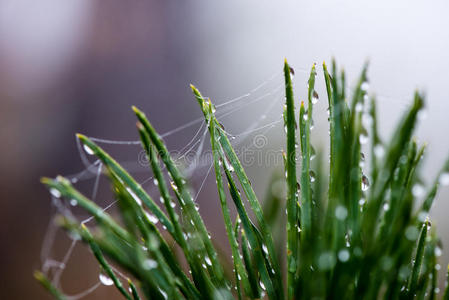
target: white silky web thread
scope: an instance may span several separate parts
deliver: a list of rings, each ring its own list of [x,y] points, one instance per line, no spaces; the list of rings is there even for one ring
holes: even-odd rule
[[[187,154],[191,152],[195,153],[193,161],[186,167],[186,174],[189,178],[196,171],[203,168],[205,164],[200,162],[202,156],[205,150],[205,142],[208,136],[208,129],[202,117],[186,123],[178,127],[164,133],[160,135],[163,138],[173,135],[195,125],[200,125],[195,134],[183,148],[179,151],[181,154],[178,159],[184,159]],[[270,98],[281,90],[282,82],[276,88],[262,94],[256,94],[260,91],[269,83],[275,79],[280,77],[278,72],[249,92],[243,95],[217,105],[218,109],[216,113],[218,119],[226,118],[236,112],[241,111],[246,107],[262,101],[270,101],[273,106],[273,100]],[[73,238],[70,245],[62,259],[59,261],[51,257],[51,248],[54,243],[56,228],[52,220],[48,227],[47,233],[43,243],[41,254],[42,264],[44,273],[48,275],[51,269],[55,270],[51,279],[54,285],[60,288],[60,279],[75,248],[78,240]],[[98,159],[90,160],[90,156],[82,145],[78,138],[76,141],[80,158],[83,165],[84,169],[78,173],[66,176],[74,184],[81,181],[94,180],[91,195],[91,200],[96,201],[103,166]],[[91,140],[100,144],[104,144],[122,146],[135,146],[140,145],[140,141],[121,141],[90,137]],[[74,300],[79,299],[91,293],[100,286],[102,282],[98,281],[85,290],[75,295],[67,296],[68,299]],[[61,199],[53,199],[53,203],[59,213],[75,217],[70,210],[70,205],[63,205]],[[195,201],[201,192],[212,169],[212,161],[206,164],[208,168],[195,195]],[[109,209],[115,205],[116,199],[102,209],[105,211]],[[93,220],[93,216],[80,221],[80,223],[86,224]],[[120,273],[117,269],[113,268],[114,272],[124,279],[127,279],[126,275]],[[259,124],[260,120],[253,123],[255,128]],[[123,166],[128,162],[121,162]],[[151,178],[144,181],[149,181]]]
[[[226,101],[215,101],[216,117],[226,127],[228,118],[238,112],[246,112],[250,115],[252,106],[262,106],[266,107],[260,115],[246,127],[235,132],[225,131],[235,149],[243,145],[253,133],[265,134],[283,122],[281,115],[269,121],[269,113],[277,107],[282,107],[285,98],[282,72],[277,72],[247,93]],[[187,129],[197,126],[194,134],[184,146],[178,151],[179,155],[173,158],[177,163],[188,158],[189,154],[194,153],[193,160],[188,162],[185,168],[185,174],[189,180],[197,176],[200,178],[199,185],[194,192],[194,200],[197,201],[205,185],[213,167],[212,157],[205,155],[208,136],[208,127],[202,116],[161,134],[161,139],[181,133]],[[60,279],[73,252],[81,248],[76,248],[77,239],[73,237],[69,247],[60,261],[52,257],[51,252],[55,239],[57,228],[52,217],[42,244],[41,255],[42,271],[47,275],[54,274],[50,280],[60,289]],[[78,173],[66,176],[75,185],[81,181],[93,180],[93,185],[91,193],[91,200],[96,202],[98,194],[103,165],[96,157],[88,154],[77,137],[76,142],[81,162],[85,168]],[[71,205],[64,205],[61,199],[52,198],[52,203],[56,212],[73,217],[83,224],[87,224],[94,219],[90,217],[81,220],[72,214]],[[121,147],[137,147],[142,143],[138,140],[129,141],[112,140],[94,137],[88,137],[93,141],[99,144]],[[88,295],[101,286],[101,282],[97,281],[84,291],[67,297],[71,300],[76,300]],[[136,168],[136,161],[125,161],[119,163],[130,172],[148,172],[150,168]],[[309,71],[305,68],[297,68],[295,72],[304,75],[304,79],[300,87],[306,87]],[[111,199],[107,205],[103,207],[103,211],[109,211],[118,201]],[[127,276],[112,266],[111,267],[115,274],[126,280]],[[152,181],[153,175],[139,182],[142,187]],[[247,151],[256,145],[253,139],[246,147]],[[158,188],[153,184],[145,188],[152,189]],[[162,164],[161,168],[166,174],[166,168]],[[318,67],[317,71],[323,73]]]

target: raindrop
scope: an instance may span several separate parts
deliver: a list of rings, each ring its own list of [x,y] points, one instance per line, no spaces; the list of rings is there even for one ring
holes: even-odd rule
[[[357,103],[355,107],[355,111],[358,112],[362,112],[363,108],[363,104],[361,103]]]
[[[405,232],[405,235],[408,240],[412,241],[416,241],[417,237],[418,239],[419,232],[417,228],[413,226],[408,226]]]
[[[318,263],[318,267],[322,270],[328,270],[332,268],[335,264],[335,257],[333,253],[329,252],[324,252],[319,256]]]
[[[70,201],[70,205],[73,206],[77,206],[78,202],[76,199],[71,199]]]
[[[263,243],[262,248],[263,252],[266,254],[268,254],[268,250],[266,245],[264,244]]]
[[[379,144],[377,144],[374,148],[374,153],[377,158],[382,158],[384,156],[385,152],[385,150],[383,146]]]
[[[209,257],[207,256],[206,255],[205,260],[206,264],[210,266],[212,266],[212,263]]]
[[[308,115],[307,111],[306,111],[303,116],[303,120],[306,121],[308,120]]]
[[[441,174],[439,178],[439,183],[444,186],[445,186],[449,185],[449,172],[445,172]]]
[[[347,262],[349,260],[350,256],[350,254],[348,250],[347,249],[343,249],[338,252],[338,259],[342,262]]]
[[[360,155],[360,160],[364,162],[365,160],[365,156],[363,152],[361,152]]]
[[[383,206],[383,210],[386,211],[388,211],[390,207],[388,203],[385,203]]]
[[[158,264],[155,260],[151,259],[147,259],[143,262],[143,266],[146,270],[150,270],[156,268],[157,268]]]
[[[414,197],[422,197],[424,195],[425,191],[424,187],[420,184],[415,184],[412,189],[412,193]]]
[[[319,97],[318,93],[314,90],[313,89],[312,98],[312,104],[316,104],[318,102],[319,98]]]
[[[106,286],[111,286],[113,284],[113,280],[109,277],[106,275],[102,273],[99,274],[99,279],[102,284]]]
[[[367,201],[363,198],[361,198],[358,203],[359,203],[360,206],[363,206],[366,202]]]
[[[158,181],[155,177],[153,180],[154,185],[157,186],[158,186],[159,182]]]
[[[50,190],[50,194],[56,198],[60,198],[61,196],[61,195],[60,191],[54,188],[51,188]]]
[[[126,189],[128,193],[129,193],[139,206],[143,205],[142,204],[142,203],[139,197],[128,187]]]
[[[260,288],[261,286],[262,290],[265,290],[266,289],[264,284],[261,282],[260,283]]]
[[[340,205],[336,207],[335,211],[335,215],[337,219],[342,220],[346,219],[346,218],[348,214],[347,209],[343,206]]]
[[[289,66],[289,70],[290,74],[294,76],[295,74],[295,72],[293,68]]]
[[[418,220],[421,222],[425,222],[426,218],[427,220],[428,214],[428,213],[424,211],[421,211],[418,215]]]
[[[362,131],[359,136],[360,145],[361,143],[362,145],[367,143],[368,141],[368,136],[366,130],[362,130]]]
[[[373,119],[372,116],[367,113],[364,113],[362,116],[362,124],[367,127],[371,127],[372,123],[373,123]]]
[[[310,146],[310,160],[313,160],[316,156],[316,151],[314,147],[312,146]]]
[[[434,253],[436,254],[434,255],[438,257],[442,255],[442,251],[440,247],[437,246],[435,249]]]
[[[362,191],[364,191],[368,190],[370,184],[368,179],[366,175],[362,175],[361,186]]]
[[[426,120],[428,115],[427,112],[427,110],[423,109],[419,111],[417,115],[418,119],[421,121]]]
[[[313,117],[310,122],[310,127],[309,125],[310,130],[313,130],[315,125],[314,126],[314,122]]]
[[[93,155],[94,153],[94,152],[90,147],[85,144],[83,146],[85,152],[89,155]]]
[[[309,172],[310,182],[314,182],[316,180],[316,176],[314,172],[315,171],[310,170]]]
[[[145,213],[149,221],[154,224],[157,224],[159,220],[158,219],[156,216],[149,213],[145,211]]]
[[[367,92],[369,88],[369,83],[366,81],[364,81],[361,85],[361,90],[365,92]]]

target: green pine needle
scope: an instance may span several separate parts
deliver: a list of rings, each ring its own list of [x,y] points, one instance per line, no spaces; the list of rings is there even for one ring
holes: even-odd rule
[[[421,184],[420,167],[426,145],[419,145],[413,137],[418,114],[424,105],[423,96],[416,91],[412,104],[397,126],[389,143],[383,143],[379,135],[375,98],[369,99],[367,92],[367,64],[363,68],[350,100],[347,94],[345,74],[333,61],[331,70],[323,63],[324,79],[329,107],[330,157],[328,173],[324,171],[326,163],[312,145],[313,107],[319,97],[315,87],[317,76],[316,65],[312,66],[308,80],[307,101],[298,101],[294,96],[291,76],[295,72],[285,60],[284,67],[285,93],[284,122],[286,134],[286,149],[284,153],[286,198],[268,197],[268,203],[262,206],[246,173],[227,135],[215,115],[215,107],[209,99],[205,99],[196,87],[191,88],[203,114],[209,131],[218,196],[232,257],[230,266],[219,256],[202,218],[182,172],[177,167],[163,141],[142,111],[133,107],[138,120],[138,131],[164,206],[159,206],[123,167],[87,136],[77,135],[83,145],[96,155],[109,179],[118,204],[121,220],[116,220],[78,190],[64,177],[41,179],[53,195],[63,201],[75,202],[95,219],[96,224],[89,228],[68,216],[58,217],[60,226],[79,238],[90,247],[104,276],[108,276],[125,299],[269,299],[435,299],[438,293],[437,270],[440,243],[428,216],[440,185],[449,181],[449,159],[443,166],[419,206],[415,191]],[[57,300],[70,299],[43,272],[35,271],[35,277]],[[122,282],[108,261],[121,267],[134,281]],[[287,216],[282,232],[286,234],[285,243],[274,228],[278,228],[284,210],[280,205],[285,205]],[[236,219],[232,218],[231,205],[238,211]],[[449,289],[445,288],[443,298],[449,300]],[[178,249],[182,258],[175,255],[174,247]],[[165,171],[172,180],[167,183]],[[234,273],[223,272],[232,268]]]

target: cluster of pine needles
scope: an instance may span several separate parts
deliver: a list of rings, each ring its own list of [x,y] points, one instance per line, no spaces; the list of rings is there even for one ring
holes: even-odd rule
[[[214,105],[192,85],[193,93],[199,104],[209,130],[218,195],[232,257],[231,264],[217,248],[204,223],[187,183],[160,137],[143,112],[133,107],[138,120],[137,127],[163,202],[163,208],[139,185],[133,177],[99,146],[84,135],[77,135],[80,140],[102,163],[118,202],[121,220],[115,220],[100,207],[74,188],[68,179],[59,176],[55,179],[43,178],[42,182],[62,201],[75,202],[95,218],[95,225],[88,227],[67,215],[58,217],[58,224],[88,245],[98,261],[103,276],[109,279],[126,299],[376,299],[434,299],[443,294],[444,299],[449,299],[449,289],[440,292],[438,285],[438,258],[441,254],[440,242],[428,217],[438,186],[449,182],[449,160],[445,163],[431,186],[424,189],[419,169],[425,150],[412,136],[420,112],[424,104],[422,95],[416,91],[410,108],[404,113],[389,142],[383,142],[378,135],[375,100],[367,95],[367,78],[365,65],[350,98],[346,93],[345,74],[333,63],[331,73],[323,66],[329,109],[330,151],[329,171],[325,171],[322,156],[316,154],[311,144],[312,110],[318,96],[315,90],[316,66],[312,67],[309,78],[307,104],[301,103],[297,114],[291,79],[294,70],[284,61],[285,93],[284,122],[286,134],[286,149],[284,155],[286,199],[279,199],[276,205],[261,205],[228,136],[216,118]],[[56,299],[68,299],[45,274],[37,271],[34,276]],[[287,236],[279,242],[278,234],[273,239],[273,214],[283,216],[286,210],[286,220],[282,230]],[[108,261],[126,271],[130,279],[123,283]],[[233,219],[229,205],[234,205],[238,215]],[[369,173],[364,174],[364,163],[369,158]],[[364,156],[361,148],[364,143],[369,152]]]

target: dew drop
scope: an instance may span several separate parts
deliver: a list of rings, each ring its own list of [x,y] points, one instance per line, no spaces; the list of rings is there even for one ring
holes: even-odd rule
[[[145,213],[149,221],[154,224],[157,224],[159,220],[156,216],[149,213],[145,211]]]
[[[368,141],[368,137],[366,133],[366,131],[362,131],[359,137],[360,144],[362,144],[362,145],[367,143]]]
[[[142,203],[139,197],[128,187],[126,189],[128,193],[129,193],[139,206],[143,205],[142,204]]]
[[[355,111],[358,112],[362,112],[363,108],[363,104],[361,103],[357,103],[355,107]]]
[[[314,119],[312,118],[310,122],[309,128],[311,129],[309,130],[313,130],[315,125],[314,123]]]
[[[314,172],[315,171],[310,170],[309,172],[310,182],[315,182],[316,178],[316,176]]]
[[[412,241],[416,241],[416,240],[418,237],[419,233],[418,229],[414,226],[408,226],[405,232],[405,235],[408,240]]]
[[[314,90],[313,89],[312,98],[312,104],[316,104],[318,102],[319,98],[319,97],[318,93]]]
[[[367,113],[364,113],[362,116],[362,122],[363,126],[368,127],[368,128],[371,127],[373,123],[373,119],[371,115]]]
[[[310,160],[313,160],[316,156],[316,151],[314,147],[312,146],[310,146]]]
[[[266,254],[268,254],[268,250],[266,245],[264,244],[263,243],[262,248],[263,252]]]
[[[367,92],[369,88],[369,83],[366,81],[364,81],[361,85],[361,90],[365,92]]]
[[[303,120],[306,121],[308,120],[308,114],[306,111],[303,116]]]
[[[154,185],[157,186],[159,185],[159,183],[157,179],[155,177],[153,180]]]
[[[346,218],[348,214],[347,209],[343,206],[340,205],[336,207],[335,211],[335,215],[337,219],[342,220],[346,219]]]
[[[382,158],[384,156],[385,152],[385,150],[383,146],[379,144],[377,144],[374,148],[374,153],[377,158]]]
[[[113,280],[111,278],[106,275],[102,273],[99,274],[99,279],[102,284],[106,286],[110,286],[113,285]]]
[[[442,251],[440,247],[437,246],[434,251],[435,255],[435,256],[440,257],[442,255]]]
[[[265,286],[262,281],[261,283],[260,281],[260,286],[262,290],[266,290]]]
[[[385,203],[383,206],[383,210],[386,211],[388,211],[390,207],[388,203]]]
[[[156,268],[157,268],[158,264],[155,260],[151,259],[147,259],[143,262],[143,266],[146,270],[150,270]]]
[[[84,151],[89,155],[93,155],[94,153],[94,152],[88,145],[84,144],[83,147]]]
[[[444,186],[445,186],[449,185],[449,172],[445,172],[441,174],[439,178],[439,183]]]
[[[69,203],[70,203],[71,206],[77,206],[78,202],[76,199],[71,199]]]
[[[415,184],[412,189],[412,193],[414,197],[421,197],[423,196],[425,192],[424,187],[420,184]]]
[[[423,121],[427,119],[428,113],[427,115],[427,110],[423,109],[419,111],[417,115],[417,118],[421,121]]]
[[[350,254],[348,250],[347,249],[343,249],[338,252],[338,259],[342,262],[347,262],[349,260],[350,256]]]
[[[50,194],[56,198],[60,198],[61,196],[61,195],[60,191],[54,188],[51,188],[50,190]]]
[[[425,222],[426,218],[427,220],[428,214],[428,213],[424,211],[421,211],[418,215],[418,220],[421,222]]]
[[[209,257],[207,256],[206,255],[205,260],[206,264],[210,266],[212,266],[212,263]]]
[[[369,186],[370,185],[369,180],[366,175],[362,175],[361,186],[362,191],[364,191],[368,190]]]
[[[295,72],[293,68],[289,66],[289,71],[291,76],[292,75],[291,77],[295,75]]]

